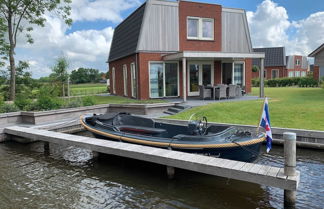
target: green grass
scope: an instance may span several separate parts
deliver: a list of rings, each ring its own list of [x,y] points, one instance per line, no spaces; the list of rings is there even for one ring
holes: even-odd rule
[[[293,128],[315,130],[324,130],[324,89],[318,88],[265,88],[265,93],[269,98],[269,108],[271,121],[271,125],[274,127]],[[257,101],[251,101],[229,102],[210,104],[205,106],[197,107],[173,116],[169,116],[168,118],[187,120],[194,113],[207,116],[208,120],[214,122],[228,123],[252,125],[257,125],[260,119],[260,114],[263,101],[258,99]],[[258,94],[258,88],[253,88],[252,92],[253,96]]]
[[[71,96],[72,96],[91,95],[103,93],[107,93],[107,86],[108,85],[99,83],[97,84],[75,84],[71,85]]]

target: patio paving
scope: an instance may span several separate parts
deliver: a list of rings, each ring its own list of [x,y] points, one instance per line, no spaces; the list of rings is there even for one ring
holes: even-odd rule
[[[215,100],[205,99],[207,100],[202,100],[198,97],[189,97],[185,103],[183,103],[181,98],[171,99],[164,99],[168,102],[178,102],[182,104],[183,105],[187,105],[191,107],[201,106],[213,103],[228,102],[246,101],[264,99],[257,96],[254,96],[246,95],[238,98],[227,99]]]

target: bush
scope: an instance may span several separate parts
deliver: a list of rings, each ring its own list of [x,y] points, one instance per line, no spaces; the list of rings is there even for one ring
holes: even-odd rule
[[[4,113],[15,112],[19,111],[19,108],[14,104],[7,104],[5,103],[1,105],[0,108],[0,113]]]
[[[265,86],[272,87],[284,87],[290,86],[309,87],[316,87],[318,86],[318,82],[312,78],[310,77],[296,77],[292,78],[279,78],[268,80],[265,82]]]
[[[95,102],[93,97],[87,96],[88,97],[83,97],[82,100],[83,106],[90,106],[95,105]]]
[[[259,78],[256,78],[252,79],[252,86],[255,87],[259,87],[260,83],[260,82]]]
[[[81,99],[79,98],[74,98],[76,99],[69,100],[68,99],[66,104],[65,102],[64,108],[72,108],[81,107],[83,103]]]
[[[62,106],[62,102],[57,96],[50,92],[54,92],[48,87],[45,87],[40,90],[39,95],[37,101],[37,106],[38,110],[47,110],[58,109]]]
[[[32,99],[28,98],[27,94],[18,94],[16,97],[15,101],[14,102],[15,105],[21,110],[26,110],[26,107],[32,104],[33,103]]]

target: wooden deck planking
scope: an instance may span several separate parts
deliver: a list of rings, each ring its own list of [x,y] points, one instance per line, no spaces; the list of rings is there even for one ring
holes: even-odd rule
[[[233,179],[271,186],[291,190],[296,190],[299,182],[299,171],[296,177],[287,177],[283,176],[282,169],[265,165],[259,165],[206,156],[174,151],[126,143],[92,138],[88,137],[78,136],[43,130],[20,127],[8,127],[4,130],[6,134],[14,135],[25,138],[32,138],[37,140],[50,142],[63,145],[67,145],[83,147],[91,150],[97,152],[125,157],[160,164],[208,174]]]

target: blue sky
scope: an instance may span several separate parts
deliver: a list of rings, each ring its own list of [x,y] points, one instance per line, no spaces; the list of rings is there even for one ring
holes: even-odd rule
[[[68,27],[58,18],[50,14],[46,14],[47,22],[45,28],[36,28],[32,35],[35,41],[33,45],[25,44],[23,40],[19,43],[16,52],[18,60],[22,60],[29,61],[31,65],[31,70],[34,77],[47,76],[51,71],[51,67],[59,56],[66,56],[69,60],[71,70],[81,67],[95,68],[106,73],[107,67],[106,61],[108,56],[114,28],[124,19],[144,2],[144,0],[72,0],[72,18],[74,22],[72,26]],[[287,54],[295,54],[306,55],[324,42],[324,0],[194,0],[200,2],[220,4],[225,7],[241,8],[247,10],[247,17],[249,24],[253,47],[285,46]]]

